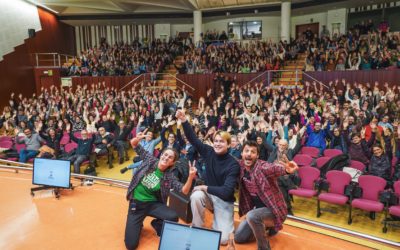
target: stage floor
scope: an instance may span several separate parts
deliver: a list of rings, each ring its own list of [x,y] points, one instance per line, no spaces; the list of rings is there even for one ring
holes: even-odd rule
[[[61,193],[61,198],[57,200],[46,191],[39,192],[32,198],[30,194],[31,182],[31,172],[21,172],[17,173],[6,170],[0,169],[0,249],[47,249],[51,250],[58,249],[111,249],[125,249],[123,239],[127,208],[127,203],[125,199],[125,189],[101,184],[96,184],[92,186],[77,186],[73,191],[65,190]],[[369,248],[353,243],[284,224],[284,230],[270,240],[273,249],[302,249],[306,250],[313,249],[367,249]],[[159,238],[155,234],[149,223],[151,219],[146,218],[139,249],[146,250],[158,249]],[[256,243],[235,246],[237,250],[246,249],[256,249]]]

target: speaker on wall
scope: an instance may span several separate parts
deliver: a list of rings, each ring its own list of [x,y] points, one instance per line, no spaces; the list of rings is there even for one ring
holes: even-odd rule
[[[35,29],[28,29],[28,34],[29,38],[31,38],[35,37]]]

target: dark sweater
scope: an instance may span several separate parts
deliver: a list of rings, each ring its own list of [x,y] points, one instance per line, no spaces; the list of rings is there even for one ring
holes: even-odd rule
[[[212,147],[208,145],[202,143],[196,136],[191,126],[188,122],[182,124],[186,136],[189,141],[196,149],[205,160],[206,167],[206,171],[204,179],[205,183],[208,187],[208,193],[216,196],[227,202],[235,202],[234,191],[240,171],[240,167],[238,162],[228,153],[221,155],[217,155]]]
[[[89,156],[89,155],[92,151],[92,146],[94,142],[95,138],[94,134],[92,137],[93,138],[89,138],[85,139],[86,140],[76,138],[73,133],[70,133],[70,137],[72,141],[76,142],[78,145],[77,149],[76,150],[76,155],[82,155]]]

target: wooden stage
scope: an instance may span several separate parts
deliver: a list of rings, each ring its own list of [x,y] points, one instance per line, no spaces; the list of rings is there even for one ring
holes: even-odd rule
[[[92,186],[77,186],[73,191],[64,190],[59,201],[47,191],[38,192],[33,199],[30,194],[31,182],[31,172],[23,172],[16,173],[9,170],[0,169],[0,249],[38,249],[42,250],[69,249],[99,249],[104,250],[125,249],[123,240],[127,208],[127,202],[125,198],[126,189],[102,184],[96,184]],[[272,249],[302,249],[306,250],[315,249],[369,249],[353,243],[284,224],[284,230],[270,240]],[[146,250],[158,249],[159,238],[155,234],[150,225],[151,218],[146,218],[139,249]],[[256,249],[256,243],[235,246],[237,250]]]

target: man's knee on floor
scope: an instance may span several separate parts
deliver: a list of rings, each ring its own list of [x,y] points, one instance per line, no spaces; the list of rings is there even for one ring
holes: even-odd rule
[[[257,221],[258,217],[254,211],[255,210],[252,210],[248,212],[246,216],[246,219],[248,223],[251,223]]]
[[[133,240],[125,239],[125,243],[126,249],[131,250],[135,250],[138,246],[139,242],[136,240],[137,241]]]
[[[235,232],[234,237],[235,244],[236,243],[241,244],[243,243],[245,243],[249,240],[243,236],[244,235],[237,232]]]

